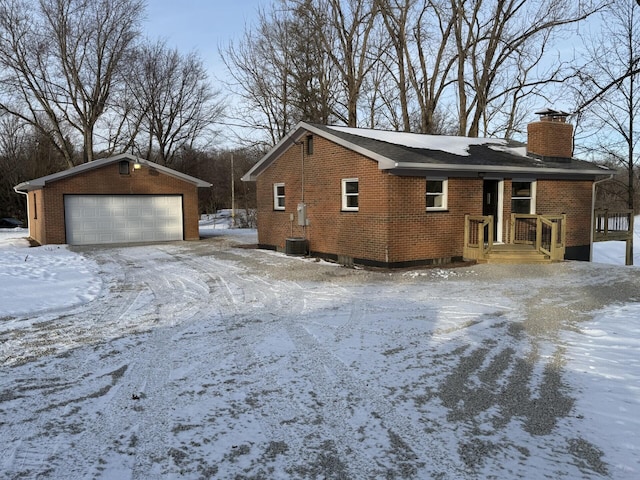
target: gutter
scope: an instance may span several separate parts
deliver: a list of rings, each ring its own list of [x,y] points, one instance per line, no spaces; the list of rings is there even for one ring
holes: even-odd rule
[[[593,252],[595,217],[595,198],[596,188],[597,184],[612,180],[615,174],[611,174],[606,178],[594,181],[592,185],[592,195],[591,218],[590,245],[590,256],[589,261],[592,262],[593,258]]]
[[[435,164],[396,162],[394,168],[380,168],[386,170],[390,170],[392,174],[394,170],[401,170],[409,172],[435,172],[440,171],[463,172],[480,172],[491,173],[514,174],[522,174],[537,175],[541,174],[588,175],[603,175],[602,170],[570,169],[571,168],[530,167],[491,165],[472,165],[450,164]]]
[[[26,199],[27,211],[27,227],[29,231],[29,236],[30,234],[30,214],[29,207],[28,192],[18,190],[18,186],[19,187],[24,184],[22,184],[13,187],[14,191],[18,194],[24,195],[28,198]]]

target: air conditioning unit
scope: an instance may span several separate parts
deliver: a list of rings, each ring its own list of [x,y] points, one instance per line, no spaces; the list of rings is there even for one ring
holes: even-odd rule
[[[308,243],[307,239],[303,238],[287,238],[285,244],[285,253],[288,255],[306,255],[308,252]]]

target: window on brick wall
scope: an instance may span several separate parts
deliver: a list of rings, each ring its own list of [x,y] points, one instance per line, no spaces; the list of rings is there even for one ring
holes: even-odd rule
[[[359,182],[357,178],[350,178],[346,179],[342,179],[342,211],[358,211],[359,207]]]
[[[512,213],[531,214],[535,213],[535,204],[536,182],[528,180],[514,180],[512,182],[511,209]]]
[[[448,180],[446,179],[426,178],[426,211],[440,211],[447,210],[448,184]]]
[[[307,149],[307,155],[312,155],[314,152],[314,139],[312,135],[310,135],[306,137]]]
[[[274,201],[274,210],[285,210],[285,183],[275,183],[273,187]]]
[[[122,175],[129,175],[130,173],[130,165],[128,160],[123,160],[119,162],[119,173]]]

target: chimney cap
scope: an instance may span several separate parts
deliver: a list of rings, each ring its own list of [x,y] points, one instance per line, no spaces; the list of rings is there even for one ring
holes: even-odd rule
[[[570,113],[549,108],[546,108],[536,112],[534,113],[545,117],[566,117],[570,115]]]

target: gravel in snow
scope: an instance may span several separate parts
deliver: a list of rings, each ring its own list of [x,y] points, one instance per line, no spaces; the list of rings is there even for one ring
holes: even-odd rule
[[[349,269],[321,262],[236,246],[256,239],[230,234],[193,242],[64,250],[89,274],[80,290],[88,292],[72,305],[0,316],[0,478],[106,478],[113,479],[186,478],[417,479],[516,478],[636,478],[640,477],[640,275],[637,269],[571,262],[544,266],[484,266],[387,272]]]

